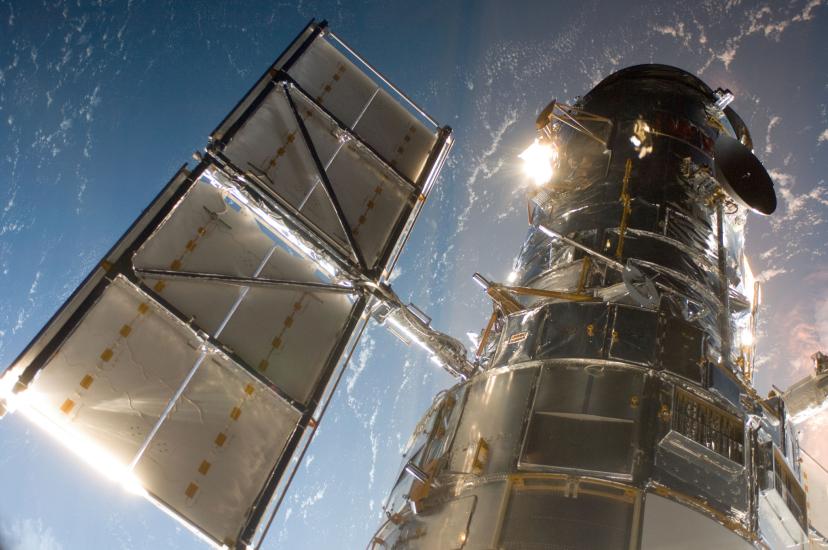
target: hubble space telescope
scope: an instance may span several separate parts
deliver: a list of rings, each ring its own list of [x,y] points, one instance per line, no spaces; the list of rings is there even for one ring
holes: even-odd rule
[[[776,204],[772,181],[751,151],[751,137],[725,90],[713,90],[688,72],[662,65],[641,65],[615,72],[572,105],[552,102],[537,119],[538,137],[523,156],[537,182],[529,201],[530,230],[506,285],[475,274],[494,310],[472,355],[455,339],[434,329],[425,313],[401,301],[387,282],[452,144],[452,136],[323,24],[311,22],[217,127],[193,170],[183,166],[0,379],[0,412],[15,411],[38,425],[102,473],[142,495],[216,547],[247,548],[260,546],[365,327],[374,318],[407,342],[418,344],[458,382],[438,395],[414,432],[370,548],[474,549],[513,548],[825,548],[828,531],[828,474],[799,447],[794,424],[820,410],[828,392],[828,360],[816,353],[816,372],[781,394],[763,398],[752,387],[756,319],[760,297],[742,249],[747,212],[772,213]]]

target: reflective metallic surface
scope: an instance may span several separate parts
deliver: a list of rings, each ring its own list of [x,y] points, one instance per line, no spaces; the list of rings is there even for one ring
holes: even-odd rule
[[[451,128],[440,126],[321,23],[310,23],[217,127],[193,171],[183,167],[0,379],[0,415],[17,410],[104,474],[150,500],[215,547],[251,548],[261,545],[367,323],[373,318],[408,343],[416,343],[459,382],[437,396],[408,443],[401,471],[385,505],[387,517],[369,545],[375,548],[800,548],[824,546],[828,518],[828,473],[797,446],[795,422],[825,406],[828,361],[815,354],[816,372],[779,395],[761,398],[751,386],[759,292],[742,248],[748,210],[770,214],[776,206],[772,182],[750,149],[752,140],[726,89],[713,91],[692,74],[660,64],[630,67],[608,77],[572,106],[552,101],[537,120],[538,137],[525,157],[536,185],[529,202],[530,229],[507,286],[474,274],[494,306],[473,360],[459,341],[434,329],[424,312],[402,302],[389,285],[390,275],[452,145]]]
[[[758,292],[742,249],[747,207],[772,211],[773,186],[754,193],[751,184],[770,179],[747,147],[751,139],[741,119],[727,106],[733,94],[712,90],[693,75],[672,67],[645,64],[613,73],[572,106],[553,103],[538,117],[538,143],[557,152],[547,156],[555,173],[530,196],[530,231],[514,265],[513,286],[499,285],[475,275],[493,301],[495,312],[480,340],[479,373],[438,397],[410,440],[404,461],[421,475],[413,477],[404,467],[386,505],[387,519],[368,546],[374,548],[802,548],[820,541],[819,522],[810,518],[799,449],[785,401],[779,396],[763,399],[752,388],[753,346]],[[715,154],[719,151],[740,147],[738,159]],[[812,509],[822,522],[826,508]]]

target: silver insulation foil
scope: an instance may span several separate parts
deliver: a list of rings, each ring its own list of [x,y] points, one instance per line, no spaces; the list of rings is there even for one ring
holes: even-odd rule
[[[645,65],[625,69],[608,77],[572,106],[550,105],[539,120],[539,135],[557,150],[555,174],[530,197],[530,230],[515,260],[509,284],[495,284],[477,276],[493,300],[495,313],[481,337],[476,375],[437,396],[409,442],[399,477],[385,505],[387,518],[369,546],[373,548],[702,548],[798,547],[810,537],[796,438],[780,397],[761,398],[751,386],[758,293],[743,250],[747,209],[725,191],[716,174],[715,144],[723,136],[749,146],[751,138],[738,116],[720,101],[721,96],[695,77],[671,66]]]

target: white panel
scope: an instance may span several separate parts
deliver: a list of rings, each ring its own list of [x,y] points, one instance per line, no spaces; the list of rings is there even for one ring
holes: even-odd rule
[[[256,498],[283,451],[284,446],[299,421],[299,414],[270,390],[236,365],[219,355],[210,355],[203,362],[136,467],[136,474],[149,492],[192,522],[200,526],[215,539],[233,545]]]
[[[242,276],[252,276],[272,244],[267,235],[260,229],[251,213],[216,188],[199,180],[178,204],[173,212],[141,247],[134,258],[135,267],[219,273]]]
[[[355,128],[357,134],[369,144],[388,162],[413,182],[417,182],[429,154],[436,141],[436,135],[416,118],[388,93],[384,90],[380,90]]]
[[[283,65],[302,45],[315,31],[317,25],[312,20],[304,30],[288,47],[277,59],[271,67],[267,70],[246,95],[211,134],[211,139],[222,139],[224,135],[238,120],[266,87],[270,84],[273,70]]]
[[[311,144],[328,176],[333,192],[368,268],[373,269],[386,259],[400,235],[403,220],[420,196],[416,185],[437,141],[437,131],[426,126],[401,100],[379,85],[373,74],[364,71],[323,38],[317,38],[287,71],[302,91],[277,81],[234,134],[228,136],[220,151],[235,167],[266,186],[298,212],[301,220],[336,245],[342,255],[351,256],[349,240],[327,194],[288,99],[289,94],[310,135]],[[355,140],[322,110],[327,111],[353,133]]]
[[[273,244],[259,228],[250,214],[209,184],[198,182],[188,192],[173,212],[136,253],[133,262],[136,268],[213,273],[251,277]],[[194,319],[200,328],[212,334],[216,331],[239,295],[240,289],[234,286],[177,281],[165,281],[160,284],[157,278],[147,278],[145,283],[160,296]]]
[[[347,240],[321,184],[316,167],[282,87],[278,85],[265,99],[251,118],[247,120],[225,148],[224,153],[240,170],[251,173],[318,227],[324,233],[346,247]],[[331,123],[324,120],[317,109],[308,104],[297,92],[292,97],[307,128],[322,164],[327,165],[334,155],[339,144]]]
[[[84,318],[80,324],[41,372],[33,385],[25,394],[28,403],[69,430],[76,431],[105,448],[121,464],[129,463],[190,369],[197,359],[199,342],[191,331],[158,306],[122,277],[118,276]]]
[[[29,365],[42,350],[44,345],[56,335],[96,287],[103,280],[107,273],[103,266],[104,263],[115,264],[129,247],[133,246],[140,235],[150,224],[155,216],[167,205],[171,198],[184,184],[189,173],[186,168],[182,167],[128,230],[106,255],[103,262],[97,265],[87,278],[63,305],[38,336],[15,361],[10,368],[17,370],[25,365]]]
[[[378,87],[374,82],[332,45],[323,39],[316,39],[288,71],[289,75],[313,98],[347,126],[353,127],[364,108]]]
[[[374,266],[394,236],[393,232],[403,214],[407,203],[412,202],[417,193],[366,149],[352,141],[343,144],[335,127],[325,115],[306,101],[299,92],[290,93],[308,129],[312,143],[329,178],[334,194],[342,209],[346,220],[369,267]],[[239,168],[252,174],[288,203],[323,234],[338,244],[349,255],[349,244],[313,162],[282,88],[278,86],[263,102],[259,109],[236,134],[224,150],[224,154]],[[420,154],[415,162],[424,163],[427,156]]]
[[[342,145],[336,138],[330,125],[324,123],[322,114],[305,102],[300,94],[294,92],[294,97],[307,124],[314,146],[327,170],[334,193],[342,208],[346,219],[369,266],[374,266],[394,236],[393,231],[403,215],[407,203],[413,203],[417,194],[388,168],[362,147],[353,142]],[[263,103],[261,108],[242,128],[224,150],[225,155],[238,166],[250,171],[344,249],[348,248],[347,241],[300,135],[282,89],[278,87]],[[418,162],[426,161],[423,155]]]
[[[436,134],[424,125],[394,98],[332,45],[323,39],[317,39],[288,72],[309,95],[322,105],[344,124],[351,128],[387,162],[399,170],[412,181],[416,182],[426,159],[436,140]]]
[[[332,351],[344,335],[343,331],[352,307],[348,298],[341,294],[287,290],[276,290],[269,288],[251,288],[235,315],[231,318],[221,338],[247,363],[258,370],[294,399],[303,403],[307,402]]]
[[[749,543],[711,518],[666,498],[648,492],[645,499],[641,549],[646,550],[747,550],[754,547]]]
[[[801,456],[802,479],[807,495],[807,513],[809,523],[824,536],[828,536],[828,471],[808,454],[803,452]]]
[[[193,319],[195,325],[210,335],[214,335],[241,294],[243,289],[237,286],[198,281],[164,280],[154,277],[143,277],[144,284],[158,292],[160,296],[189,318]]]
[[[300,290],[290,287],[243,287],[203,280],[161,280],[157,277],[146,277],[146,284],[172,305],[228,347],[250,367],[258,370],[292,398],[304,403],[310,398],[333,351],[342,339],[354,307],[354,299],[346,294]],[[303,255],[260,221],[251,210],[212,185],[200,180],[134,256],[135,268],[152,268],[250,277],[314,283],[333,283],[320,266]]]
[[[362,152],[360,148],[353,144],[348,144],[341,149],[329,170],[331,182],[356,241],[368,265],[373,266],[379,259],[383,249],[393,237],[393,232],[411,195],[411,191],[386,169]]]

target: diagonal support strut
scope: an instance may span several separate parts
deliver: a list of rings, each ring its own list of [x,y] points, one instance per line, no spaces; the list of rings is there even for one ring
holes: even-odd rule
[[[293,113],[305,143],[310,153],[327,196],[333,208],[348,241],[350,247],[360,266],[364,273],[368,273],[368,268],[362,253],[357,244],[350,226],[346,218],[343,210],[336,197],[326,170],[319,157],[308,130],[298,110],[290,92],[290,85],[284,81],[282,84],[290,107]]]
[[[155,277],[173,280],[192,280],[207,281],[238,286],[279,287],[295,288],[313,291],[353,294],[360,291],[353,287],[330,284],[255,277],[244,277],[213,273],[195,272],[145,268],[134,268],[135,274],[145,277]]]

